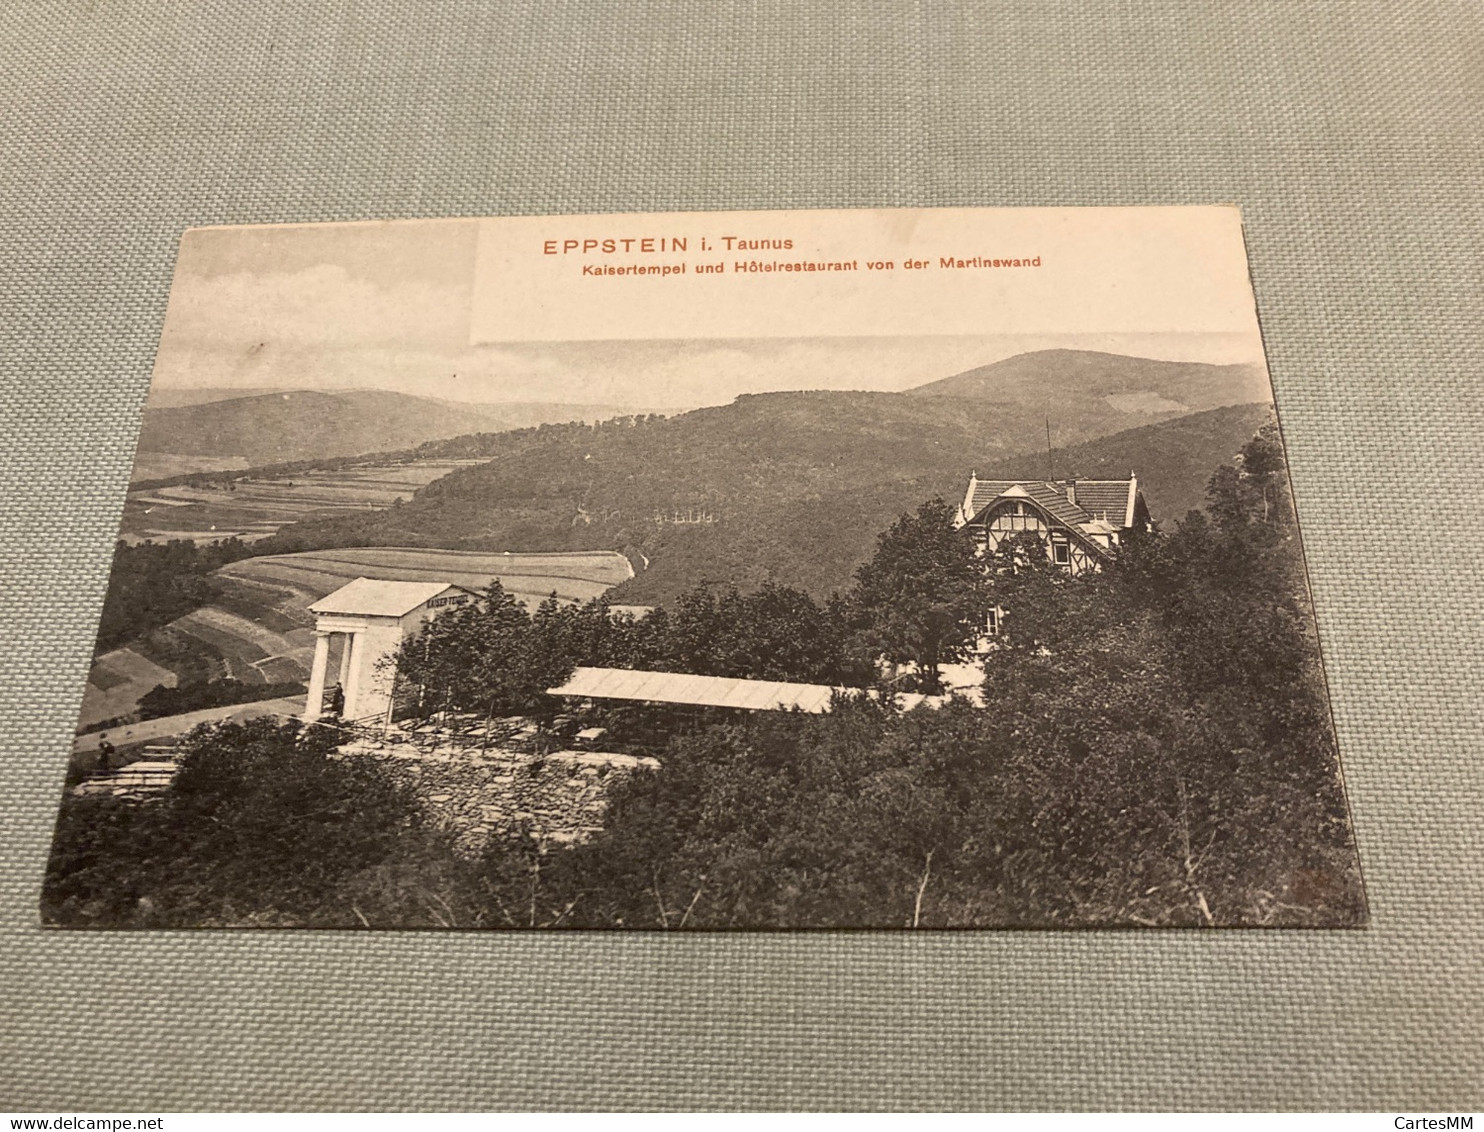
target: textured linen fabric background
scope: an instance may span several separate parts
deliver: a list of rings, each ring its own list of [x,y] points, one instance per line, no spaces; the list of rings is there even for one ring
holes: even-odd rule
[[[1481,314],[1484,56],[1477,3],[1105,3],[470,2],[10,0],[1,6],[0,333],[4,415],[0,494],[0,754],[5,770],[0,901],[0,1108],[58,1110],[707,1107],[1456,1109],[1484,1105],[1484,909],[1481,756]],[[1364,932],[623,936],[253,933],[83,934],[41,931],[34,911],[179,234],[190,224],[614,210],[1194,202],[1241,203],[1304,534],[1374,921]]]

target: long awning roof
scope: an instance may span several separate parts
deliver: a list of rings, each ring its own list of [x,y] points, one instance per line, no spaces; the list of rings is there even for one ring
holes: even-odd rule
[[[549,694],[580,698],[609,699],[755,710],[799,711],[816,714],[829,712],[836,692],[844,696],[875,695],[857,688],[813,684],[720,677],[681,673],[587,667],[578,667],[566,683],[548,690]],[[907,693],[898,697],[899,706],[906,710],[925,702],[936,706],[947,697]]]
[[[829,711],[834,688],[824,685],[740,679],[682,673],[579,667],[565,684],[548,690],[551,694],[584,698],[614,699],[760,710],[800,710],[811,714]]]

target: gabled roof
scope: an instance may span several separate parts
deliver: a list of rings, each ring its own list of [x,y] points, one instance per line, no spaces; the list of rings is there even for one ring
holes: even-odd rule
[[[965,521],[971,521],[1002,496],[1030,498],[1064,524],[1075,528],[1103,518],[1114,528],[1121,529],[1131,525],[1138,478],[1132,475],[1126,479],[1106,480],[1039,481],[971,480],[963,509]],[[1071,503],[1066,496],[1069,488],[1075,493],[1076,503]]]
[[[1064,489],[1060,489],[1052,483],[1036,482],[1023,485],[1026,495],[1067,526],[1077,527],[1091,519],[1090,515],[1080,507],[1069,502]]]
[[[362,577],[354,580],[308,606],[312,613],[364,616],[402,617],[432,599],[450,590],[473,593],[445,581],[412,582],[379,580]]]
[[[1133,496],[1137,489],[1137,478],[1132,476],[1127,479],[1117,480],[1077,480],[1075,488],[1077,505],[1094,517],[1100,518],[1105,515],[1109,523],[1116,527],[1131,526]]]

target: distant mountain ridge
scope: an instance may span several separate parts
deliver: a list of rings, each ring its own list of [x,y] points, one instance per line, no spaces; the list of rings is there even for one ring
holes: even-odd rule
[[[852,421],[891,447],[902,437],[916,435],[924,423],[954,431],[971,422],[986,456],[1044,447],[1048,425],[1053,444],[1066,444],[1207,408],[1269,400],[1270,392],[1263,366],[1173,362],[1080,350],[1043,350],[1018,355],[897,394],[840,393],[772,393],[740,396],[732,405],[682,414],[705,434],[714,419],[749,428],[748,420],[757,410],[797,423],[810,411],[804,398],[830,396],[847,408],[842,419],[818,421],[806,431],[817,438]],[[486,404],[455,402],[383,390],[289,390],[165,389],[153,395],[144,416],[134,480],[400,450],[456,437],[574,421],[588,422],[648,411],[630,406],[521,402]],[[861,398],[877,399],[869,421],[857,411]]]
[[[305,390],[269,386],[247,387],[202,386],[198,387],[150,387],[147,403],[147,409],[166,409],[289,392],[301,392]]]
[[[1077,401],[1100,400],[1122,411],[1156,413],[1197,411],[1233,404],[1253,403],[1271,398],[1269,379],[1263,366],[1254,364],[1219,365],[1196,362],[1177,362],[1082,350],[1055,349],[1028,352],[911,389],[910,396],[969,398],[982,401],[1008,400],[1017,403],[1044,403],[1049,408],[1067,397]]]
[[[1227,462],[1271,411],[1266,378],[1257,383],[1249,367],[1204,366],[1097,355],[1068,362],[1103,374],[1074,380],[1046,376],[1059,351],[1004,362],[906,393],[790,392],[739,396],[734,402],[665,419],[612,421],[597,427],[566,425],[515,439],[487,462],[458,470],[430,484],[397,509],[296,524],[279,534],[284,550],[343,545],[420,545],[500,551],[635,549],[651,560],[651,569],[622,587],[621,601],[661,601],[702,580],[749,585],[770,578],[820,593],[845,584],[876,536],[902,511],[933,495],[957,498],[974,467],[983,475],[1108,477],[1138,471],[1155,515],[1169,519],[1200,503],[1211,471]],[[1190,401],[1223,406],[1191,413]]]
[[[494,432],[559,422],[602,419],[635,411],[619,406],[519,402],[483,404],[454,402],[381,390],[322,392],[300,390],[260,393],[145,410],[134,479],[148,479],[168,466],[171,475],[191,467],[253,467],[292,461],[393,451],[474,432]]]

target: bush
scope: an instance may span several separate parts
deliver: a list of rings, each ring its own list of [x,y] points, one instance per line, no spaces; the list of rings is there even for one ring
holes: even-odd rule
[[[221,706],[227,706],[302,694],[306,691],[304,683],[292,681],[258,685],[243,683],[231,678],[218,681],[188,683],[172,688],[165,685],[158,685],[138,700],[138,717],[143,720],[165,717]]]
[[[1104,570],[1071,578],[1012,546],[990,567],[987,582],[1006,611],[1003,634],[987,660],[983,710],[962,702],[900,714],[864,701],[842,703],[824,717],[761,713],[733,720],[633,708],[610,713],[616,736],[663,760],[661,773],[634,775],[613,792],[603,832],[589,844],[551,854],[536,871],[518,865],[526,847],[495,846],[485,878],[502,906],[530,907],[532,923],[615,928],[830,928],[1152,925],[1336,926],[1362,923],[1366,913],[1284,470],[1275,437],[1265,430],[1244,450],[1241,471],[1225,468],[1211,479],[1209,520],[1195,511],[1171,534],[1134,537]]]
[[[416,799],[373,760],[336,757],[328,742],[298,725],[259,721],[199,728],[186,740],[174,788],[152,801],[136,802],[110,797],[69,796],[64,802],[43,893],[42,910],[47,922],[72,926],[127,927],[240,926],[356,926],[374,919],[384,924],[416,924],[427,915],[412,893],[383,893],[380,904],[362,908],[346,893],[376,891],[364,884],[365,874],[451,868],[452,855],[437,834],[423,828]]]

